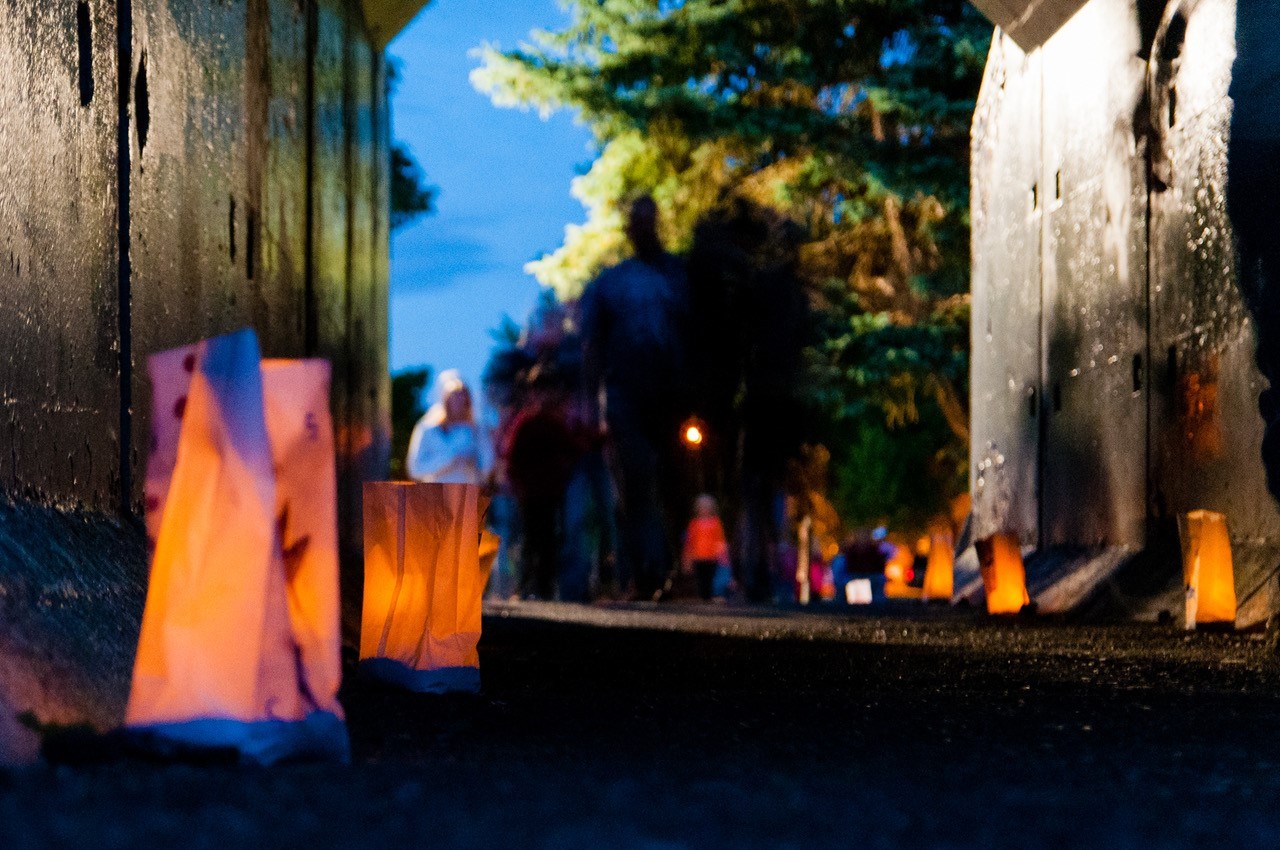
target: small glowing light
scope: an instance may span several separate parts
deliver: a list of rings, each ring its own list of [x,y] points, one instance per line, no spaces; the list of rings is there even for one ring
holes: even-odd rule
[[[871,581],[865,578],[852,580],[847,583],[845,588],[846,600],[849,605],[870,605],[873,601],[873,595]]]
[[[705,437],[701,426],[695,422],[690,422],[685,425],[683,435],[684,441],[688,446],[696,448],[703,444]]]

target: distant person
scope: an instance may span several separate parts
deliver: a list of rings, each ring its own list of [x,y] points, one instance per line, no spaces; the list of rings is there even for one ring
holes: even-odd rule
[[[499,412],[499,491],[514,501],[518,520],[506,538],[518,544],[522,594],[564,601],[588,601],[596,575],[607,582],[614,544],[612,483],[603,458],[602,438],[598,428],[586,428],[586,417],[581,414],[583,350],[580,337],[574,332],[567,308],[548,291],[543,294],[521,335],[494,350],[485,371],[486,395]]]
[[[882,531],[861,528],[846,538],[839,556],[842,576],[849,579],[867,575],[883,575],[887,558]],[[879,534],[881,540],[876,539]]]
[[[522,595],[546,600],[556,599],[557,579],[566,565],[566,542],[563,538],[565,494],[584,449],[556,399],[551,396],[520,411],[510,426],[509,442],[504,451],[508,476],[519,507],[522,538]],[[587,595],[586,576],[573,569],[574,576],[565,575],[561,596],[568,601],[584,601]]]
[[[678,501],[676,471],[680,469],[678,432],[683,413],[683,388],[686,382],[684,340],[688,309],[687,276],[683,263],[665,250],[658,235],[658,209],[652,198],[642,196],[630,206],[627,231],[635,256],[603,272],[586,289],[580,301],[580,325],[583,337],[585,408],[589,426],[598,429],[602,414],[607,428],[614,475],[619,494],[620,584],[633,583],[637,598],[656,598],[672,566],[672,528],[665,515]]]
[[[490,441],[477,424],[474,415],[471,392],[456,371],[450,370],[441,374],[437,384],[438,400],[416,424],[410,440],[406,463],[409,476],[416,481],[434,483],[485,484],[493,467],[493,449]]]
[[[728,544],[715,498],[703,493],[695,502],[694,515],[685,533],[683,553],[683,567],[686,573],[695,576],[700,598],[706,602],[714,598],[724,599],[728,593],[732,582]]]
[[[733,494],[736,573],[748,598],[758,601],[789,596],[795,573],[780,569],[779,557],[796,555],[785,551],[786,526],[782,509],[789,460],[798,457],[809,429],[805,412],[810,406],[804,399],[805,351],[816,330],[799,267],[803,228],[776,212],[738,198],[718,205],[698,221],[689,254],[690,312],[689,360],[695,383],[698,412],[718,439],[708,454],[725,475],[722,492]]]
[[[827,562],[822,545],[817,535],[814,535],[811,541],[810,570],[810,577],[811,597],[827,601],[834,599],[836,594],[833,574],[831,566]]]

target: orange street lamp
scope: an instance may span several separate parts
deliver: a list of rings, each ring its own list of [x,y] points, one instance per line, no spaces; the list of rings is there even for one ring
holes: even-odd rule
[[[706,477],[704,467],[705,457],[702,450],[707,438],[706,428],[701,420],[694,416],[686,420],[680,427],[680,437],[687,451],[693,468],[695,486],[700,493],[704,490]]]
[[[685,445],[692,450],[699,450],[705,441],[705,434],[701,423],[696,419],[689,419],[682,427],[682,435]]]

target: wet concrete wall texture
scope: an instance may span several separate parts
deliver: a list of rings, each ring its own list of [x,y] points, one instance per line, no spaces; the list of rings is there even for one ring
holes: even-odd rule
[[[0,491],[20,499],[119,515],[138,511],[147,446],[149,402],[145,366],[149,353],[246,326],[256,328],[267,357],[321,356],[332,361],[346,532],[357,533],[358,480],[384,474],[388,448],[387,318],[388,224],[386,69],[380,43],[369,37],[360,5],[349,0],[13,0],[0,8],[0,239],[0,434]]]
[[[351,635],[359,622],[360,483],[386,474],[389,446],[388,324],[389,124],[383,45],[422,0],[379,0],[371,6],[351,0],[12,0],[0,5],[0,707],[0,765],[17,754],[5,750],[12,715],[29,709],[45,722],[113,728],[121,723],[146,590],[148,549],[140,518],[151,409],[145,359],[154,352],[248,326],[256,328],[266,357],[324,357],[332,362],[347,630]]]
[[[1027,52],[1000,31],[994,40],[973,131],[973,489],[977,535],[1015,531],[1032,555],[1028,569],[1090,575],[1087,584],[1139,617],[1169,609],[1180,587],[1175,518],[1199,508],[1225,512],[1232,532],[1242,624],[1265,620],[1276,608],[1275,574],[1280,561],[1280,513],[1268,488],[1263,439],[1268,422],[1280,418],[1280,404],[1259,398],[1280,366],[1267,341],[1280,331],[1280,310],[1269,306],[1280,263],[1260,260],[1260,252],[1276,252],[1280,179],[1275,176],[1280,131],[1280,4],[1255,0],[1091,0],[1048,40]],[[1239,186],[1250,187],[1249,198],[1228,197]]]

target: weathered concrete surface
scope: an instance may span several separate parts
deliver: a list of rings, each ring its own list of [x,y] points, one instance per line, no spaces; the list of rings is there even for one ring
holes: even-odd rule
[[[9,2],[0,9],[0,225],[0,469],[0,489],[11,494],[35,492],[82,501],[109,510],[120,505],[120,385],[117,287],[116,4],[102,0],[82,4],[61,0],[57,2]]]
[[[334,405],[344,486],[353,492],[362,476],[384,474],[389,396],[385,349],[388,236],[386,178],[388,119],[383,55],[373,45],[358,0],[122,0],[15,0],[0,14],[0,307],[1,493],[110,513],[138,507],[149,436],[145,360],[151,353],[249,325],[257,329],[267,356],[325,356],[334,364]],[[351,526],[351,492],[342,504],[344,522]]]
[[[1040,424],[1045,410],[1040,378],[1041,334],[1039,322],[1027,318],[1041,315],[1039,198],[1040,190],[1040,53],[1026,55],[997,37],[993,44],[975,117],[972,168],[972,295],[971,478],[975,530],[979,537],[998,531],[1014,531],[1027,546],[1039,543]]]
[[[1045,412],[1042,422],[1040,546],[1140,547],[1145,541],[1147,463],[1143,444],[1147,413],[1146,340],[1145,164],[1140,156],[1133,121],[1145,80],[1137,22],[1129,3],[1091,2],[1042,49],[1041,202],[1042,377]]]
[[[33,711],[41,722],[113,728],[123,713],[145,589],[146,550],[140,527],[118,517],[139,514],[151,416],[145,358],[157,351],[251,325],[268,357],[320,356],[331,360],[349,632],[359,618],[359,489],[362,480],[385,476],[389,443],[388,309],[389,127],[385,60],[356,0],[86,0],[16,0],[0,9],[0,346],[0,678],[0,758],[20,756],[29,739],[10,723],[15,712]]]
[[[109,731],[122,723],[145,594],[147,552],[145,534],[140,525],[100,514],[40,507],[25,503],[0,503],[0,712],[0,761],[20,757],[27,740],[11,723],[16,714],[31,712],[40,723],[62,726],[85,725]]]
[[[0,290],[0,497],[25,503],[13,510],[49,518],[30,533],[63,534],[69,524],[102,522],[101,534],[115,535],[112,516],[140,515],[151,411],[145,359],[155,352],[247,326],[256,328],[266,357],[321,356],[331,361],[347,589],[358,621],[359,488],[362,481],[385,476],[389,449],[388,301],[389,255],[389,114],[385,60],[356,0],[14,0],[0,9]],[[81,570],[84,582],[111,582],[123,562],[110,562],[113,551],[78,553],[69,538],[14,543],[67,547],[51,565],[18,559],[0,543],[0,583],[42,584],[46,570]]]
[[[1263,437],[1280,406],[1266,401],[1259,417],[1257,397],[1280,367],[1267,334],[1280,333],[1280,310],[1259,257],[1274,240],[1274,169],[1276,111],[1268,108],[1280,62],[1265,35],[1280,29],[1280,6],[1215,0],[1092,0],[1040,48],[1027,55],[1003,33],[995,39],[974,124],[973,486],[976,536],[1011,530],[1036,551],[1029,569],[1051,572],[1074,559],[1082,574],[1117,577],[1140,595],[1110,594],[1142,617],[1165,609],[1178,584],[1176,518],[1191,509],[1225,512],[1234,542],[1242,625],[1261,623],[1277,608],[1275,572],[1280,564],[1280,512],[1267,489]],[[1244,262],[1237,266],[1234,237],[1239,225]],[[1255,327],[1263,343],[1255,367]],[[1228,186],[1238,199],[1228,209]]]
[[[974,4],[995,23],[1007,32],[1023,50],[1030,51],[1044,44],[1076,13],[1086,4],[1089,0],[974,0]]]
[[[1280,741],[1262,731],[1280,722],[1280,670],[1261,640],[1182,634],[1153,627],[1086,629],[993,624],[945,613],[908,619],[746,612],[610,610],[524,605],[487,617],[481,651],[485,693],[478,699],[443,700],[349,687],[345,692],[356,762],[349,768],[297,767],[266,771],[129,763],[29,771],[11,776],[0,790],[0,845],[17,850],[92,843],[98,847],[516,846],[527,847],[782,847],[1273,846],[1280,837]]]

